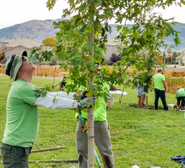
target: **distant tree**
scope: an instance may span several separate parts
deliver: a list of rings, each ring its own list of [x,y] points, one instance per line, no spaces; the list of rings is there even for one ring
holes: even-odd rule
[[[170,62],[171,64],[171,57],[169,56],[165,58],[165,62],[169,64]]]
[[[118,55],[115,54],[117,53],[113,53],[111,57],[110,56],[110,60],[113,62],[116,62],[120,60],[121,60],[120,54]]]
[[[130,79],[132,79],[132,84],[133,88],[139,87],[138,86],[138,85],[143,87],[144,88],[144,92],[147,93],[146,96],[146,108],[148,108],[148,94],[149,90],[151,90],[152,81],[152,77],[155,71],[154,67],[157,65],[163,67],[162,62],[159,62],[159,59],[162,59],[163,55],[162,57],[161,53],[155,54],[154,55],[149,53],[144,52],[143,55],[142,57],[142,52],[141,54],[142,58],[143,57],[146,59],[142,59],[141,62],[136,62],[139,64],[132,66],[134,65],[129,66],[132,68],[132,71],[130,75]],[[137,71],[134,70],[137,65]]]
[[[1,62],[5,63],[6,61],[5,57],[2,51],[0,51],[0,62]]]
[[[55,47],[57,42],[57,39],[53,37],[48,37],[42,41],[43,45],[46,46]]]
[[[166,54],[164,50],[162,57],[164,65],[166,63],[165,60]]]
[[[168,63],[172,63],[172,49],[169,48],[167,51],[167,56],[166,60]]]
[[[178,57],[178,55],[175,51],[172,56],[172,61],[171,59],[172,63],[175,63],[176,61],[176,57]]]

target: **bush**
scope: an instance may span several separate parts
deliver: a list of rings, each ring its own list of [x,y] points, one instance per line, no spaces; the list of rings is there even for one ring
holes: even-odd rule
[[[53,56],[51,59],[51,63],[50,61],[49,65],[57,65],[58,63],[57,61],[57,57]]]
[[[106,60],[105,64],[108,65],[113,65],[113,62],[110,60]]]
[[[41,62],[40,65],[47,65],[47,62]]]
[[[185,76],[185,72],[172,72],[172,77],[184,77]]]
[[[110,60],[113,62],[116,62],[120,60],[121,60],[120,55],[121,54],[117,55],[114,53],[113,53],[111,57],[110,56]]]

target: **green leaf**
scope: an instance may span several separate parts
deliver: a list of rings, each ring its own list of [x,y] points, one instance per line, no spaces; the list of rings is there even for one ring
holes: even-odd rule
[[[81,12],[85,12],[86,11],[88,6],[90,6],[86,3],[85,3],[79,7],[79,11]]]
[[[35,91],[36,97],[45,97],[47,93],[47,90],[44,88],[37,88]]]
[[[85,49],[86,47],[87,51],[91,51],[92,52],[94,48],[94,44],[92,43],[89,43],[85,44]]]
[[[116,27],[118,32],[119,31],[120,31],[122,27],[122,25],[117,25]]]

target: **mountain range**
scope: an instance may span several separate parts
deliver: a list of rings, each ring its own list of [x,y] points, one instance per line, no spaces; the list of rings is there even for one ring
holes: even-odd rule
[[[60,31],[56,29],[54,29],[53,22],[54,21],[58,21],[59,19],[56,20],[33,20],[12,26],[6,28],[0,29],[0,41],[3,40],[8,39],[12,39],[17,37],[22,38],[28,38],[36,40],[40,42],[42,42],[45,38],[50,37],[55,37],[56,32]],[[185,24],[181,23],[178,23],[174,26],[175,30],[176,30],[180,32],[179,37],[181,41],[181,44],[177,47],[172,50],[176,50],[175,51],[185,48]],[[116,24],[112,24],[110,25],[112,28],[112,33],[110,34],[108,34],[108,39],[111,43],[112,42],[115,36],[119,34],[118,33],[116,29]],[[169,37],[165,39],[165,43],[170,45],[173,44],[173,39],[170,37]],[[128,25],[126,26],[130,27],[133,25]]]

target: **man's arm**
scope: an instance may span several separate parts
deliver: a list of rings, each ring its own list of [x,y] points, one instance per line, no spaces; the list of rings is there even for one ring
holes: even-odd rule
[[[86,98],[80,101],[80,102],[73,99],[72,98],[71,96],[64,93],[60,92],[58,94],[50,92],[49,91],[45,97],[39,97],[34,103],[35,106],[40,106],[45,107],[51,109],[71,109],[82,108],[86,108],[89,102],[94,103],[93,99],[89,98]],[[65,98],[64,96],[65,94]]]
[[[39,106],[45,107],[51,109],[74,109],[78,108],[78,102],[75,100],[73,100],[69,98],[54,96],[48,94],[44,97],[39,97],[34,103],[34,105]]]
[[[167,92],[167,89],[165,79],[163,82],[164,91]]]
[[[61,92],[47,92],[47,95],[58,97],[68,98],[74,100],[75,95],[76,93],[71,92],[68,94],[65,92],[59,91]]]

